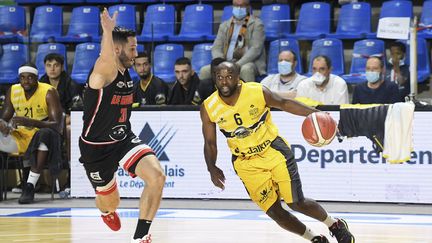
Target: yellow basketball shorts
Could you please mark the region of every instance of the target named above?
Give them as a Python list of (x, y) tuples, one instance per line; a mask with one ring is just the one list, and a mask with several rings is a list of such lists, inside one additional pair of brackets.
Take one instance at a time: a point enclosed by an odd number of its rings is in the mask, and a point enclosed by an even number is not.
[(15, 141), (16, 141), (18, 149), (18, 153), (20, 154), (24, 154), (26, 152), (29, 145), (34, 135), (38, 130), (37, 128), (27, 129), (29, 128), (22, 127), (18, 127), (18, 128), (12, 131), (11, 134)]
[(282, 198), (287, 204), (300, 201), (304, 199), (302, 188), (297, 166), (292, 151), (284, 139), (278, 136), (264, 153), (248, 157), (239, 157), (233, 156), (233, 163), (235, 171), (242, 181), (250, 197), (265, 213), (274, 203)]

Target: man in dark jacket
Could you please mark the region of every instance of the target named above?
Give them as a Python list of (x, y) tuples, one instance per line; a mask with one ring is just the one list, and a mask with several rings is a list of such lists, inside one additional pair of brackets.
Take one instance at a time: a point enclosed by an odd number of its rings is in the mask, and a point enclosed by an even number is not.
[(200, 80), (197, 74), (192, 69), (191, 62), (187, 57), (182, 57), (177, 59), (174, 67), (175, 71), (176, 81), (171, 91), (168, 104), (173, 105), (196, 105), (201, 104), (203, 100), (200, 95), (198, 90), (200, 84)]
[(138, 75), (141, 80), (135, 84), (134, 99), (134, 103), (138, 103), (141, 108), (145, 105), (163, 105), (167, 104), (168, 94), (169, 89), (167, 84), (162, 80), (151, 73), (151, 61), (149, 56), (146, 52), (138, 53), (138, 55), (135, 59), (134, 68)]

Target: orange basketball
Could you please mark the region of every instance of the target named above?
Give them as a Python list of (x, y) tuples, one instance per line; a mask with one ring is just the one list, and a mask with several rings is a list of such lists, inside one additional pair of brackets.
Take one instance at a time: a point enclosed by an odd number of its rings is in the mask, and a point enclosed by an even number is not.
[(330, 144), (334, 138), (336, 134), (337, 124), (335, 120), (326, 112), (314, 112), (306, 117), (302, 125), (302, 133), (304, 138), (307, 142), (313, 146), (319, 147)]

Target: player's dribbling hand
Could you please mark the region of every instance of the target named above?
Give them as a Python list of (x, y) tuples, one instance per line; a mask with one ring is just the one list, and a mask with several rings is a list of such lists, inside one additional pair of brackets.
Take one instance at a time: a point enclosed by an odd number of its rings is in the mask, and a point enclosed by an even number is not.
[(225, 182), (225, 177), (223, 171), (216, 166), (209, 168), (209, 171), (211, 178), (212, 181), (215, 186), (221, 188), (223, 191), (225, 188), (224, 184)]
[(116, 10), (112, 17), (110, 17), (110, 16), (107, 9), (105, 7), (101, 15), (101, 25), (104, 33), (109, 33), (113, 31), (115, 26), (116, 26), (116, 21), (118, 14), (118, 13)]

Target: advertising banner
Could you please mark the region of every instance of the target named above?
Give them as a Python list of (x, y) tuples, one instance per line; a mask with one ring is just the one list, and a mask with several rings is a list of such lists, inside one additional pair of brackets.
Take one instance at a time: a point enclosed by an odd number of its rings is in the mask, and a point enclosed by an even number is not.
[[(388, 164), (380, 155), (373, 151), (371, 141), (364, 137), (350, 138), (340, 142), (336, 139), (329, 145), (319, 148), (308, 145), (301, 135), (301, 124), (305, 118), (278, 111), (272, 111), (273, 121), (278, 125), (280, 134), (290, 143), (297, 160), (305, 196), (318, 200), (337, 201), (432, 203), (432, 129), (428, 126), (432, 116), (431, 112), (416, 112), (414, 120), (414, 148), (411, 161), (401, 164)], [(201, 131), (201, 123), (198, 111), (133, 111), (131, 119), (133, 132), (153, 148), (167, 177), (163, 194), (164, 198), (200, 198), (249, 199), (247, 193), (232, 167), (231, 156), (224, 136), (217, 130), (218, 157), (217, 164), (224, 172), (227, 179), (224, 192), (213, 186), (206, 168), (203, 152), (203, 139)], [(72, 114), (72, 152), (71, 172), (72, 197), (94, 197), (94, 192), (86, 176), (83, 166), (78, 160), (80, 156), (78, 141), (82, 127), (82, 112), (75, 110)], [(144, 187), (142, 180), (138, 178), (133, 179), (120, 167), (117, 173), (117, 182), (121, 197), (139, 197)], [(337, 121), (339, 112), (329, 112)]]

